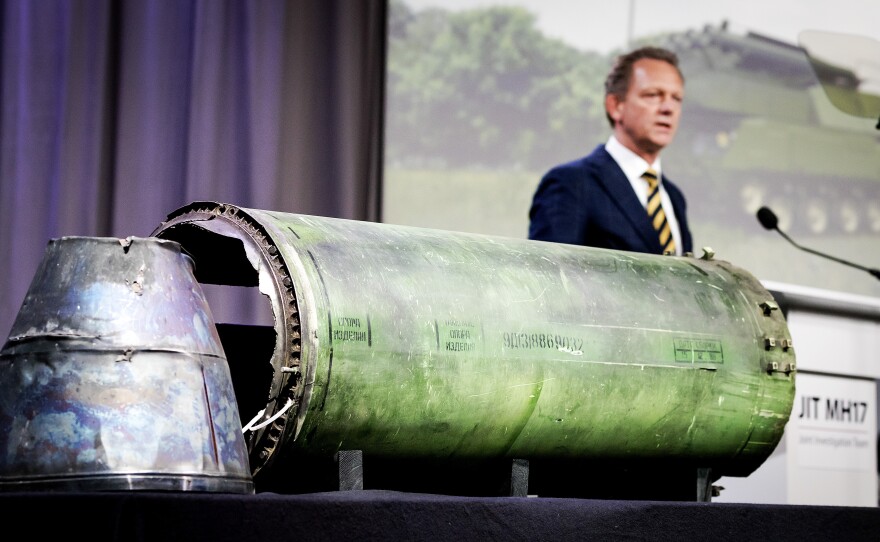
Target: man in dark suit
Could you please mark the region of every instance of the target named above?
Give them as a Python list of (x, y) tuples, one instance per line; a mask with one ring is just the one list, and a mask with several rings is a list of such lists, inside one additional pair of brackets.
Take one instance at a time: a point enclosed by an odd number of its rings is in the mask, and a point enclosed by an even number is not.
[[(597, 147), (586, 157), (554, 167), (544, 175), (534, 195), (530, 213), (529, 239), (659, 254), (670, 253), (681, 255), (692, 251), (692, 241), (686, 218), (686, 202), (681, 190), (662, 174), (659, 152), (672, 141), (678, 126), (684, 94), (684, 79), (679, 69), (677, 56), (668, 50), (644, 46), (618, 58), (605, 83), (605, 106), (607, 118), (614, 131), (605, 144)], [(645, 179), (647, 170), (652, 170), (659, 182)]]

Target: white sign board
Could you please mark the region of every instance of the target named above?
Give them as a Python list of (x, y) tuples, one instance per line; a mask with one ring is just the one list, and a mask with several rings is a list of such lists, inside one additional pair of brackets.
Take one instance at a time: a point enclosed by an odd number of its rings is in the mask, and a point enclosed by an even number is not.
[(799, 373), (796, 378), (796, 395), (790, 419), (786, 429), (786, 446), (788, 454), (788, 501), (792, 504), (817, 504), (855, 506), (877, 506), (878, 499), (877, 466), (877, 406), (876, 383), (872, 380)]

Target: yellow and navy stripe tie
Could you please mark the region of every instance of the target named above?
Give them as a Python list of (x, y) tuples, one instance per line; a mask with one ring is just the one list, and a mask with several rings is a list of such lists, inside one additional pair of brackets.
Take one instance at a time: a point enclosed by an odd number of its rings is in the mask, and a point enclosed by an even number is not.
[(674, 239), (664, 211), (661, 204), (661, 198), (657, 174), (654, 170), (649, 168), (641, 177), (648, 183), (647, 212), (654, 228), (658, 233), (660, 243), (664, 254), (675, 254), (676, 249)]

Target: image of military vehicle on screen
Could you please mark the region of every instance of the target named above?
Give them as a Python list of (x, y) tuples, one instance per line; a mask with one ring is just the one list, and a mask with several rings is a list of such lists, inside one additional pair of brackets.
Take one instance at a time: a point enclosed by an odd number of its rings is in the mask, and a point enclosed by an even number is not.
[(687, 81), (687, 102), (676, 144), (667, 149), (666, 157), (676, 168), (676, 177), (681, 183), (707, 194), (692, 212), (696, 218), (711, 212), (712, 220), (730, 223), (754, 220), (754, 213), (766, 204), (778, 214), (781, 228), (801, 235), (880, 233), (880, 131), (876, 130), (880, 109), (880, 42), (868, 38), (817, 31), (802, 31), (798, 44), (787, 43), (750, 32), (735, 34), (722, 25), (701, 31), (670, 35), (664, 44), (678, 53)]

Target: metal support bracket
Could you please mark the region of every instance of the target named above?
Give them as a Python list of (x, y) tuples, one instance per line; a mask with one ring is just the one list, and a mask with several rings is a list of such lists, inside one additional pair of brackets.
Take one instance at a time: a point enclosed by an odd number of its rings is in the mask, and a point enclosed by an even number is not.
[(510, 496), (526, 497), (528, 493), (529, 471), (529, 461), (522, 459), (513, 459), (511, 462)]
[(697, 475), (696, 500), (698, 502), (711, 502), (713, 490), (710, 479), (710, 473), (711, 469), (707, 468), (697, 468)]
[(336, 461), (338, 469), (338, 473), (339, 491), (363, 490), (364, 486), (363, 481), (363, 455), (362, 450), (341, 450), (333, 457)]

